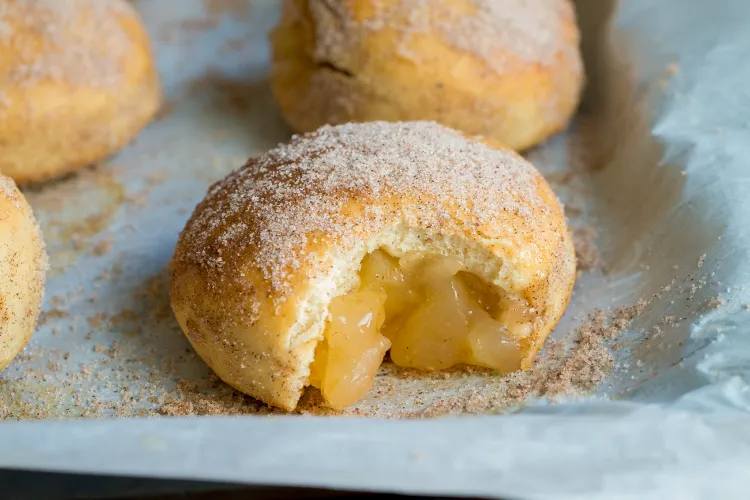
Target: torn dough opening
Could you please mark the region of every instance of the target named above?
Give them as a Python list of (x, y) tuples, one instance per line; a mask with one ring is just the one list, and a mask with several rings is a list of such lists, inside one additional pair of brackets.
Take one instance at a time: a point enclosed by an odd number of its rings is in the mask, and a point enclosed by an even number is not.
[(329, 307), (329, 318), (323, 340), (318, 344), (311, 368), (310, 385), (320, 389), (326, 402), (335, 409), (342, 409), (355, 403), (366, 394), (387, 351), (395, 365), (429, 371), (445, 369), (460, 364), (474, 365), (508, 373), (519, 370), (524, 354), (521, 341), (532, 332), (536, 315), (526, 300), (519, 296), (501, 291), (467, 271), (458, 259), (412, 252), (399, 259), (391, 256), (383, 250), (376, 250), (364, 258), (359, 276), (360, 284), (356, 290), (333, 299)]

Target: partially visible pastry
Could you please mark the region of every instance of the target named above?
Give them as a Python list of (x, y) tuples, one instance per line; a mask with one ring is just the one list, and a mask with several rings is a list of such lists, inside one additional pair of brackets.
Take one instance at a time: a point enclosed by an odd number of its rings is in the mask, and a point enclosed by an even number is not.
[(566, 127), (577, 106), (584, 76), (574, 9), (569, 0), (286, 0), (280, 23), (272, 34), (272, 87), (283, 114), (297, 132), (311, 131), (322, 125), (379, 120), (433, 120), (470, 134), (491, 138), (517, 150), (527, 149)]
[(294, 410), (304, 386), (317, 386), (330, 406), (343, 409), (365, 395), (387, 350), (395, 364), (425, 370), (438, 370), (461, 364), (479, 365), (505, 373), (529, 367), (536, 353), (565, 310), (575, 278), (575, 255), (561, 206), (539, 172), (513, 151), (493, 147), (431, 122), (388, 123), (374, 122), (321, 128), (266, 153), (211, 187), (180, 235), (173, 262), (171, 301), (177, 320), (197, 352), (221, 378), (238, 389), (271, 405)]
[(0, 170), (21, 185), (46, 180), (95, 162), (117, 151), (130, 141), (157, 112), (160, 101), (159, 84), (148, 37), (133, 7), (124, 0), (0, 0), (0, 157)]
[(11, 179), (0, 174), (0, 371), (6, 368), (30, 340), (39, 314), (44, 293), (47, 259), (41, 232), (28, 204)]

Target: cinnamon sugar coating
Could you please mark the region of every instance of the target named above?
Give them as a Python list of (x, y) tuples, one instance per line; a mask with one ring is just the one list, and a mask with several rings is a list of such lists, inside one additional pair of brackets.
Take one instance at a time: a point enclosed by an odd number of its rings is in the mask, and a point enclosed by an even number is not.
[(511, 150), (498, 149), (432, 122), (372, 123), (323, 127), (266, 153), (211, 187), (181, 234), (174, 257), (172, 304), (181, 326), (201, 357), (229, 384), (267, 403), (289, 409), (294, 408), (307, 381), (315, 346), (322, 337), (329, 301), (354, 288), (362, 257), (379, 247), (396, 256), (415, 251), (458, 258), (479, 278), (509, 292), (524, 294), (540, 319), (525, 342), (525, 368), (568, 305), (575, 274), (575, 256), (560, 204), (538, 172), (527, 162)]
[(272, 34), (272, 87), (284, 116), (298, 132), (308, 132), (324, 124), (384, 120), (434, 120), (472, 135), (486, 135), (518, 151), (535, 145), (566, 126), (577, 105), (583, 81), (583, 71), (574, 9), (569, 0), (286, 0), (280, 23)]

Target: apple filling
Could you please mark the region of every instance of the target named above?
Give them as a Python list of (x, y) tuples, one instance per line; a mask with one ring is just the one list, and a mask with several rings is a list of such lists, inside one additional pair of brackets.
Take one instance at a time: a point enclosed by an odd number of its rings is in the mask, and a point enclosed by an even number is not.
[(357, 290), (332, 300), (329, 309), (329, 319), (323, 341), (319, 342), (311, 369), (310, 385), (320, 389), (327, 403), (337, 410), (354, 404), (371, 388), (374, 377), (387, 351), (395, 365), (423, 370), (441, 370), (460, 364), (476, 365), (505, 373), (519, 370), (523, 356), (519, 340), (531, 333), (536, 316), (524, 299), (507, 295), (486, 284), (472, 274), (456, 259), (413, 252), (398, 260), (380, 249), (364, 257), (360, 274), (360, 285)]

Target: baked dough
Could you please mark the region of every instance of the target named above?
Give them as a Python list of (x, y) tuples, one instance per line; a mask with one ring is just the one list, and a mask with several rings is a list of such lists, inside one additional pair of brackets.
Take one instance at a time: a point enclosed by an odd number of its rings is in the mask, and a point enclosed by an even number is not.
[(159, 85), (147, 35), (133, 7), (124, 0), (0, 0), (0, 151), (0, 170), (21, 185), (46, 180), (95, 162), (122, 148), (157, 112), (160, 100)]
[(372, 122), (321, 128), (266, 153), (211, 187), (180, 235), (173, 261), (171, 303), (179, 324), (198, 353), (225, 382), (267, 404), (294, 410), (304, 386), (316, 385), (333, 408), (346, 407), (366, 393), (386, 350), (391, 347), (391, 360), (401, 365), (433, 371), (466, 362), (507, 372), (529, 367), (536, 353), (567, 307), (575, 277), (575, 255), (560, 204), (540, 174), (527, 162), (509, 149), (496, 149), (433, 122)]
[(21, 351), (31, 338), (40, 309), (44, 293), (45, 275), (47, 268), (47, 259), (40, 230), (28, 204), (11, 179), (0, 175), (0, 372), (4, 369)]
[(272, 34), (272, 88), (284, 116), (297, 132), (309, 132), (324, 124), (373, 121), (434, 120), (470, 134), (488, 137), (517, 150), (531, 147), (564, 128), (577, 107), (583, 80), (578, 31), (573, 6), (565, 0), (287, 0), (278, 26)]

